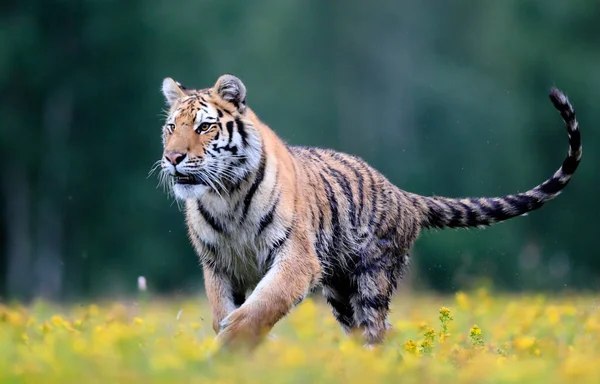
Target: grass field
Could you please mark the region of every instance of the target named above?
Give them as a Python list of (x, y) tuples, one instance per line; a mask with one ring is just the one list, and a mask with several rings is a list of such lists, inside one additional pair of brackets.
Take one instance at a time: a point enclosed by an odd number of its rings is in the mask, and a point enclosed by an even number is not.
[(210, 326), (210, 311), (203, 299), (133, 301), (58, 308), (40, 302), (26, 308), (15, 306), (0, 307), (0, 379), (4, 382), (78, 382), (105, 383), (109, 382), (286, 383), (381, 383), (386, 382), (443, 383), (600, 383), (600, 311), (598, 299), (592, 296), (497, 296), (482, 290), (446, 297), (397, 295), (390, 318), (395, 330), (384, 345), (374, 350), (367, 350), (343, 335), (326, 306), (317, 298), (305, 301), (274, 329), (275, 336), (267, 341), (251, 356), (232, 356), (214, 355), (212, 345), (214, 335)]

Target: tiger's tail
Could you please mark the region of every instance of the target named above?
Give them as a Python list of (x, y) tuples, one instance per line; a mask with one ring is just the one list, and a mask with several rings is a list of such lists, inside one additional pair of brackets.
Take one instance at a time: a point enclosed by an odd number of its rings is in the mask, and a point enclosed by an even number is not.
[(456, 228), (483, 227), (521, 215), (540, 208), (548, 201), (559, 195), (569, 182), (580, 162), (582, 151), (580, 132), (574, 109), (565, 95), (559, 89), (551, 88), (549, 95), (551, 101), (560, 114), (565, 123), (569, 139), (569, 148), (568, 153), (561, 166), (552, 177), (527, 192), (499, 197), (461, 198), (430, 197), (417, 195), (413, 195), (413, 199), (422, 212), (421, 225), (426, 228)]

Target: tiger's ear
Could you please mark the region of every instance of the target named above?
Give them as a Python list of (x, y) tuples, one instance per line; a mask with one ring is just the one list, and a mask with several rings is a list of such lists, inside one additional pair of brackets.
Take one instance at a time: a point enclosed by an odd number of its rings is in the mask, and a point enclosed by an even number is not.
[(174, 102), (180, 98), (186, 96), (185, 89), (182, 85), (171, 78), (168, 77), (163, 80), (162, 91), (168, 105), (171, 106)]
[(214, 92), (222, 99), (233, 104), (237, 108), (240, 113), (243, 113), (246, 107), (246, 87), (240, 79), (233, 75), (225, 74), (218, 79), (213, 88)]

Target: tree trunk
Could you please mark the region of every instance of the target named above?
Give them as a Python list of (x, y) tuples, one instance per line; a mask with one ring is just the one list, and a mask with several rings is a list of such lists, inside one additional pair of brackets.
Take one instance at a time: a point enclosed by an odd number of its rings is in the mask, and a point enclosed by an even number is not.
[(6, 282), (7, 296), (19, 300), (28, 300), (32, 295), (31, 283), (32, 279), (31, 266), (31, 245), (30, 222), (30, 186), (23, 167), (17, 163), (9, 165), (2, 172), (3, 176), (2, 183), (6, 204), (5, 208), (6, 242), (7, 278)]
[(36, 296), (49, 300), (60, 299), (62, 286), (63, 266), (64, 206), (67, 169), (67, 138), (73, 112), (73, 91), (68, 87), (58, 89), (50, 93), (45, 106), (43, 126), (43, 133), (45, 137), (43, 143), (39, 182), (40, 195), (36, 196), (38, 203), (37, 235), (36, 239), (37, 249), (34, 269), (36, 285)]

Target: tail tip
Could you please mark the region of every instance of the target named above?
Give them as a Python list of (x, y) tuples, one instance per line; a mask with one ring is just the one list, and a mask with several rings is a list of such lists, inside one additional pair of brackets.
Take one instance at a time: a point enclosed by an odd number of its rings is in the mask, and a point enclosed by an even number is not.
[(557, 109), (561, 109), (568, 105), (568, 99), (564, 93), (557, 88), (556, 87), (552, 87), (549, 92), (549, 96), (552, 102), (555, 106)]

